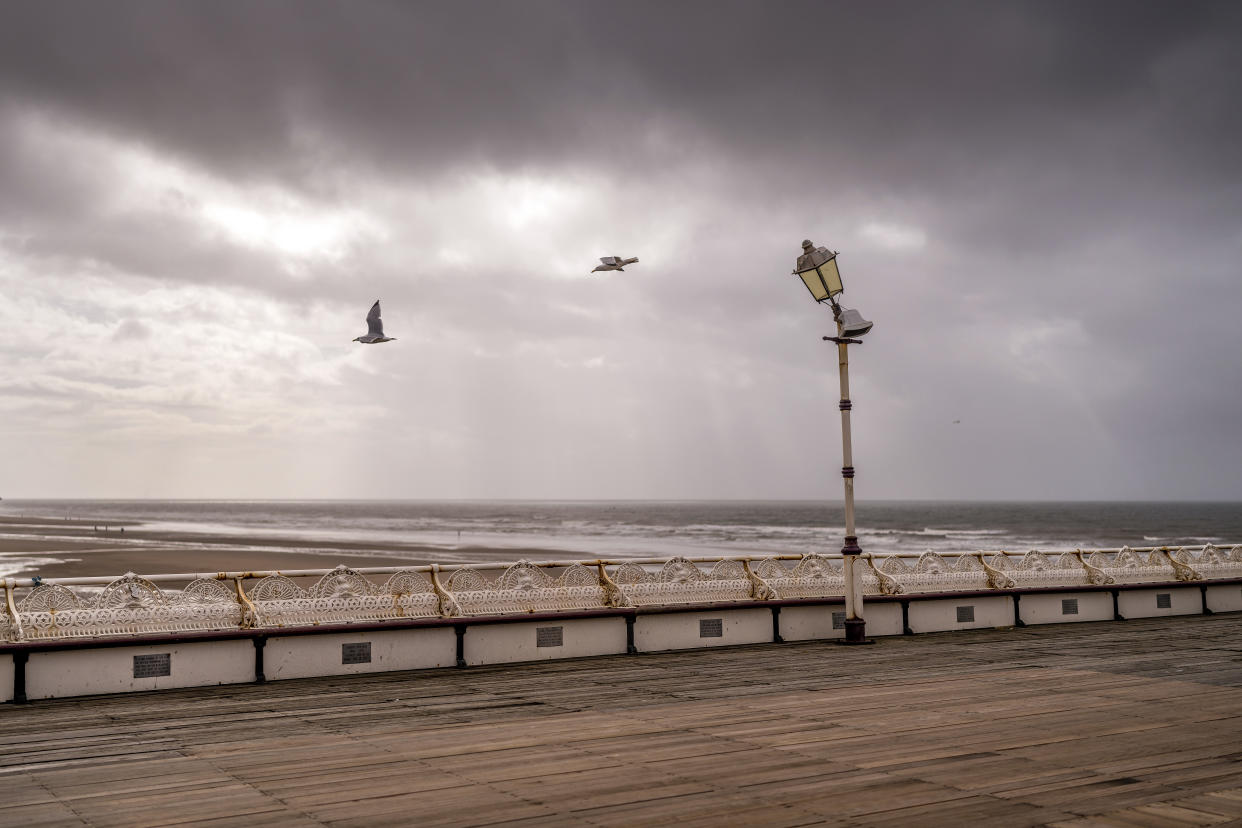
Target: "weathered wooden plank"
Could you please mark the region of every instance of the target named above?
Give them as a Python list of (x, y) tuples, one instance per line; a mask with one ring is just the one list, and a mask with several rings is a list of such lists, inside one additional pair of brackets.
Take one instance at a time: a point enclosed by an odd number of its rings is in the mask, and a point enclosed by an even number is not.
[(472, 754), (436, 758), (431, 762), (435, 769), (474, 781), (487, 783), (554, 775), (571, 771), (613, 769), (621, 776), (627, 769), (620, 759), (614, 756), (594, 754), (575, 745), (555, 744), (493, 752), (479, 755)]
[(89, 824), (76, 814), (65, 804), (58, 802), (45, 802), (12, 807), (7, 806), (0, 810), (0, 825), (36, 828), (59, 826), (89, 826)]
[(712, 790), (712, 786), (702, 782), (686, 781), (642, 767), (630, 767), (620, 774), (608, 769), (566, 772), (537, 778), (499, 781), (491, 784), (492, 788), (544, 804), (559, 803), (563, 811), (574, 812), (701, 792)]
[(1025, 828), (1029, 826), (1041, 826), (1058, 819), (1072, 818), (1072, 815), (1027, 803), (1007, 801), (984, 795), (976, 795), (950, 802), (938, 802), (869, 813), (854, 820), (857, 824), (863, 824), (877, 828), (902, 828), (923, 825), (971, 826), (976, 825), (991, 828)]
[(4, 813), (11, 810), (15, 811), (30, 806), (48, 803), (56, 801), (56, 796), (27, 773), (7, 775), (0, 777), (0, 790), (2, 794), (0, 801), (0, 822), (4, 817)]
[[(353, 801), (311, 806), (302, 809), (312, 818), (329, 823), (351, 821), (361, 825), (370, 824), (366, 820), (377, 822), (386, 816), (405, 820), (405, 824), (424, 826), (473, 824), (480, 825), (556, 813), (555, 809), (503, 793), (484, 786), (464, 786), (457, 788), (362, 798)], [(298, 806), (295, 799), (291, 804)]]
[(234, 783), (195, 791), (179, 790), (139, 795), (123, 795), (107, 799), (97, 798), (73, 800), (73, 810), (90, 824), (99, 828), (134, 826), (150, 826), (182, 824), (199, 820), (233, 817), (249, 819), (252, 815), (285, 811), (283, 804), (258, 792), (246, 785)]
[(748, 745), (704, 734), (687, 731), (671, 731), (671, 732), (616, 736), (603, 739), (579, 740), (572, 743), (574, 747), (594, 754), (608, 757), (624, 762), (638, 761), (648, 763), (674, 758), (682, 759), (701, 756), (719, 756), (721, 763), (728, 762), (731, 754), (748, 750)]
[(1241, 616), (1212, 616), (961, 633), (883, 640), (874, 647), (852, 649), (819, 642), (480, 668), (369, 675), (54, 701), (0, 709), (9, 744), (0, 751), (1, 825), (114, 824), (380, 825), (537, 824), (806, 824), (826, 821), (856, 824), (1212, 824), (1242, 818)]
[(1242, 820), (1242, 789), (1212, 791), (1178, 799), (1170, 803), (1218, 816), (1222, 816), (1234, 821)]
[(233, 781), (227, 775), (212, 772), (199, 766), (188, 772), (164, 775), (155, 774), (145, 777), (122, 780), (99, 781), (80, 784), (55, 784), (40, 776), (41, 783), (61, 801), (70, 802), (74, 800), (99, 797), (112, 798), (124, 795), (138, 795), (148, 792), (165, 792), (177, 790), (191, 790), (229, 784)]
[(912, 779), (895, 779), (880, 775), (839, 774), (822, 779), (818, 785), (790, 787), (771, 784), (753, 792), (756, 796), (776, 802), (788, 804), (836, 819), (848, 818), (856, 819), (901, 808), (939, 806), (975, 796), (951, 787)]
[(685, 826), (766, 826), (773, 828), (824, 824), (822, 816), (790, 806), (766, 804), (747, 797), (720, 792), (676, 795), (629, 804), (622, 808), (604, 807), (576, 812), (592, 825), (625, 828), (629, 826), (659, 826), (670, 825)]

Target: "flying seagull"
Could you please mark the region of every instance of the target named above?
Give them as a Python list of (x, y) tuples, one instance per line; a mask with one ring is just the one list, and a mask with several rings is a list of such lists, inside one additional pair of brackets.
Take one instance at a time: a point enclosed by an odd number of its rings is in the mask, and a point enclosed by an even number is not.
[(381, 317), (380, 303), (377, 299), (367, 315), (368, 333), (353, 340), (365, 344), (376, 344), (395, 340), (395, 338), (384, 336), (383, 325)]
[(624, 272), (624, 266), (636, 263), (640, 260), (636, 257), (630, 258), (625, 258), (613, 256), (607, 256), (600, 259), (602, 264), (594, 268), (592, 272), (605, 271), (619, 271)]

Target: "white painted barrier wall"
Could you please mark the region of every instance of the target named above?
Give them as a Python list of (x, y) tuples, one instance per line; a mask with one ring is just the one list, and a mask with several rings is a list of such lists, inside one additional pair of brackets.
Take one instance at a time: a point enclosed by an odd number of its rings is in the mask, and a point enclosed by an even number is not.
[(1070, 593), (1049, 594), (1023, 594), (1020, 599), (1021, 618), (1024, 623), (1029, 625), (1113, 620), (1114, 613), (1111, 593), (1105, 592), (1088, 592)]
[(909, 607), (909, 622), (911, 630), (915, 633), (969, 629), (1007, 627), (1014, 626), (1013, 603), (1011, 597), (1006, 596), (978, 596), (944, 599), (912, 600)]
[[(29, 653), (25, 671), (27, 699), (36, 699), (252, 682), (255, 675), (255, 646), (251, 638), (228, 640), (91, 648), (85, 639), (80, 648)], [(452, 625), (367, 631), (271, 635), (264, 646), (264, 673), (269, 680), (455, 666), (458, 640)], [(462, 653), (470, 666), (625, 653), (627, 619), (616, 616), (469, 625), (467, 618)], [(640, 614), (634, 615), (634, 642), (639, 653), (772, 642), (773, 636), (771, 606)], [(1013, 598), (1006, 594), (909, 599), (909, 627), (916, 633), (1013, 626)], [(1023, 594), (1020, 601), (1022, 620), (1027, 625), (1113, 619), (1113, 604), (1110, 590)], [(1198, 583), (1119, 591), (1118, 610), (1126, 618), (1200, 614), (1203, 594)], [(842, 638), (844, 630), (834, 626), (833, 613), (844, 613), (840, 604), (783, 606), (779, 614), (780, 636), (786, 641)], [(878, 601), (865, 604), (868, 636), (900, 636), (903, 627), (900, 601)], [(1242, 612), (1242, 585), (1207, 585), (1207, 607), (1215, 612)], [(13, 655), (0, 653), (0, 701), (12, 701), (15, 676)]]
[[(1200, 614), (1202, 602), (1200, 590), (1197, 585), (1190, 587), (1178, 587), (1120, 591), (1117, 609), (1123, 618), (1138, 618), (1177, 615)], [(1169, 606), (1160, 606), (1166, 602)]]
[(1231, 612), (1242, 611), (1242, 586), (1236, 585), (1219, 585), (1207, 587), (1207, 608), (1213, 612)]
[[(820, 606), (785, 606), (780, 611), (780, 627), (782, 640), (789, 641), (844, 638), (844, 608), (840, 605)], [(867, 636), (902, 635), (902, 618), (900, 604), (892, 602), (877, 602), (864, 605)]]
[[(251, 682), (254, 678), (254, 648), (249, 640), (234, 640), (126, 647), (114, 647), (89, 650), (65, 650), (31, 653), (26, 668), (26, 694), (28, 699), (38, 699)], [(142, 673), (162, 673), (167, 655), (167, 675), (150, 675), (143, 678)]]
[(319, 676), (354, 674), (456, 666), (456, 637), (452, 628), (435, 627), (400, 630), (268, 637), (264, 654), (264, 672), (267, 680), (275, 680)]
[(7, 702), (13, 699), (14, 662), (11, 654), (0, 654), (0, 702)]
[(468, 665), (493, 664), (545, 660), (625, 653), (627, 645), (625, 618), (612, 617), (480, 625), (468, 627), (464, 640), (464, 658)]
[(748, 609), (637, 615), (635, 622), (634, 637), (636, 648), (641, 652), (646, 652), (772, 642), (773, 638), (772, 616), (769, 608)]

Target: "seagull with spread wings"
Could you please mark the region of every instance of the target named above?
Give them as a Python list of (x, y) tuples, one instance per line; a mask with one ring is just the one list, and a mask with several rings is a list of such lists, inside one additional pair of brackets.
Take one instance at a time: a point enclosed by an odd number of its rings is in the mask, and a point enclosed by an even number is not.
[(592, 272), (605, 271), (619, 271), (624, 272), (624, 266), (636, 263), (640, 260), (636, 257), (630, 258), (625, 258), (614, 256), (608, 256), (600, 258), (601, 264), (594, 268)]
[(376, 300), (367, 315), (368, 333), (353, 340), (365, 344), (376, 344), (395, 340), (395, 338), (384, 335), (380, 306), (380, 301)]

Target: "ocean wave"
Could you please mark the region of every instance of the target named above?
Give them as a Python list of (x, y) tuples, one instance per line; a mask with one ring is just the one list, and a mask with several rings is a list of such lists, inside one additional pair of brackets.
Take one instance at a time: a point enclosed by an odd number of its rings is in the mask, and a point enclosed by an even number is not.
[(0, 578), (12, 577), (24, 573), (36, 571), (43, 567), (70, 562), (74, 562), (81, 559), (59, 557), (32, 555), (24, 553), (0, 553)]
[[(57, 539), (75, 552), (81, 543), (169, 544), (168, 540), (143, 540), (132, 535), (159, 532), (178, 545), (200, 542), (195, 535), (244, 540), (248, 548), (277, 551), (315, 544), (317, 551), (347, 546), (418, 547), (418, 555), (448, 561), (464, 561), (470, 548), (513, 549), (515, 559), (528, 549), (566, 552), (582, 558), (667, 557), (674, 555), (837, 553), (844, 540), (843, 514), (840, 503), (790, 502), (637, 502), (271, 501), (237, 500), (229, 501), (8, 501), (0, 503), (0, 514), (72, 516), (77, 521), (141, 521), (141, 526), (82, 539), (62, 535)], [(1242, 542), (1242, 510), (1231, 504), (1146, 504), (1137, 514), (1133, 504), (981, 504), (868, 502), (860, 511), (859, 542), (865, 552), (938, 553), (1007, 550), (1011, 553), (1169, 544)], [(6, 526), (0, 534), (50, 538), (55, 535), (39, 525)], [(365, 549), (340, 549), (340, 555), (375, 554)]]

